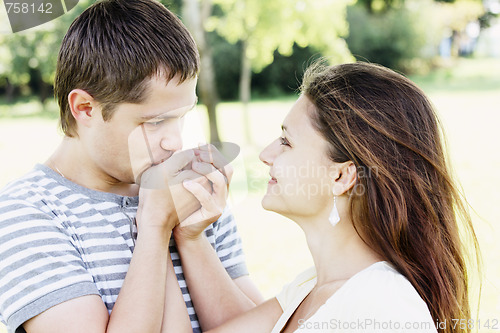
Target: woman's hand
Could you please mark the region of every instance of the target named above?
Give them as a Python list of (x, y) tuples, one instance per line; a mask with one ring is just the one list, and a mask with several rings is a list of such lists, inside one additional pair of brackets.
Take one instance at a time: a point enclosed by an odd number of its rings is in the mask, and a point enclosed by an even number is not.
[(139, 207), (137, 215), (139, 230), (143, 225), (151, 224), (157, 227), (161, 226), (165, 227), (171, 231), (180, 221), (184, 220), (198, 210), (201, 206), (197, 199), (188, 191), (183, 186), (183, 181), (190, 179), (207, 190), (211, 190), (211, 185), (207, 179), (191, 169), (191, 165), (196, 158), (193, 150), (187, 150), (175, 154), (163, 163), (152, 167), (142, 174), (139, 195)]
[(191, 240), (199, 238), (203, 231), (220, 217), (226, 205), (226, 201), (228, 194), (229, 183), (233, 173), (233, 169), (221, 153), (212, 145), (207, 145), (194, 150), (196, 158), (192, 165), (192, 170), (204, 176), (212, 185), (212, 192), (208, 191), (198, 182), (187, 180), (183, 182), (184, 188), (195, 196), (202, 206), (199, 209), (181, 222), (174, 230), (174, 235), (177, 240)]

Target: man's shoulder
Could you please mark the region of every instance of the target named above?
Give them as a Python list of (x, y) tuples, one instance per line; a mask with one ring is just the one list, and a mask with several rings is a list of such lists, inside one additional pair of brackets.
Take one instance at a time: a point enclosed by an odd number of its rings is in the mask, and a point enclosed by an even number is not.
[(46, 215), (47, 211), (42, 208), (46, 203), (50, 196), (47, 187), (50, 187), (51, 182), (50, 178), (46, 176), (42, 170), (34, 168), (23, 176), (7, 184), (4, 188), (0, 189), (0, 221), (2, 228), (15, 224), (22, 223), (29, 219), (35, 219), (48, 218)]
[(50, 178), (45, 174), (43, 170), (35, 167), (35, 168), (19, 178), (14, 180), (10, 182), (0, 189), (0, 203), (7, 200), (18, 199), (23, 199), (28, 197), (32, 197), (34, 193), (43, 193), (47, 186), (52, 182)]

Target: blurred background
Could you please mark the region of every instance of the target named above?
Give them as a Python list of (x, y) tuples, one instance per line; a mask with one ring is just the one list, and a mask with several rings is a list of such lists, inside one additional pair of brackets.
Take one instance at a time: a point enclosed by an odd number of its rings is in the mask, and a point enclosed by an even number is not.
[[(454, 170), (470, 206), (483, 257), (481, 301), (478, 308), (476, 296), (473, 300), (482, 324), (480, 332), (500, 332), (500, 208), (498, 191), (500, 184), (500, 155), (496, 147), (500, 142), (500, 0), (179, 0), (162, 0), (164, 4), (181, 18), (196, 38), (203, 60), (198, 89), (200, 104), (190, 117), (186, 137), (197, 135), (212, 141), (231, 141), (241, 146), (241, 153), (235, 162), (235, 174), (230, 195), (231, 205), (241, 233), (251, 275), (265, 296), (272, 297), (289, 281), (312, 264), (301, 230), (291, 221), (261, 208), (260, 201), (266, 189), (268, 170), (258, 159), (258, 153), (281, 133), (281, 122), (294, 102), (304, 69), (315, 59), (324, 55), (332, 64), (359, 60), (382, 64), (409, 76), (428, 94), (438, 110), (448, 138), (448, 150)], [(73, 19), (94, 1), (81, 0), (76, 7), (54, 20), (22, 32), (12, 33), (4, 4), (0, 0), (0, 187), (31, 169), (35, 163), (43, 163), (63, 137), (58, 127), (58, 108), (53, 98), (52, 86), (58, 49), (63, 36)]]

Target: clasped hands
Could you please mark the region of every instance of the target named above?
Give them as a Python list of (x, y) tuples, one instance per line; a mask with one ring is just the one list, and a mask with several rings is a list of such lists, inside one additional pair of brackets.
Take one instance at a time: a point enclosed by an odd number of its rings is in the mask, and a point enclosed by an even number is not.
[(212, 145), (205, 145), (197, 148), (176, 152), (167, 160), (146, 170), (140, 178), (139, 205), (138, 213), (141, 217), (138, 223), (138, 233), (141, 229), (141, 224), (148, 224), (182, 233), (185, 238), (197, 238), (206, 227), (218, 219), (225, 208), (229, 184), (233, 173), (233, 169), (226, 158)]

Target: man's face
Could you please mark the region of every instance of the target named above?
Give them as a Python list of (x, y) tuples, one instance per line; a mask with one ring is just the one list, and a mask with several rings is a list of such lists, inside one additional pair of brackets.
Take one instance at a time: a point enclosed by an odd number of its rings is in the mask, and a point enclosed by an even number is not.
[(179, 84), (179, 75), (167, 82), (163, 77), (153, 77), (145, 91), (146, 99), (140, 104), (124, 103), (117, 105), (111, 119), (107, 121), (102, 120), (100, 113), (86, 131), (85, 135), (81, 137), (88, 153), (95, 164), (113, 181), (131, 184), (136, 182), (139, 176), (151, 166), (158, 164), (167, 159), (176, 151), (182, 149), (182, 140), (181, 136), (183, 116), (196, 105), (196, 79), (190, 79)]

